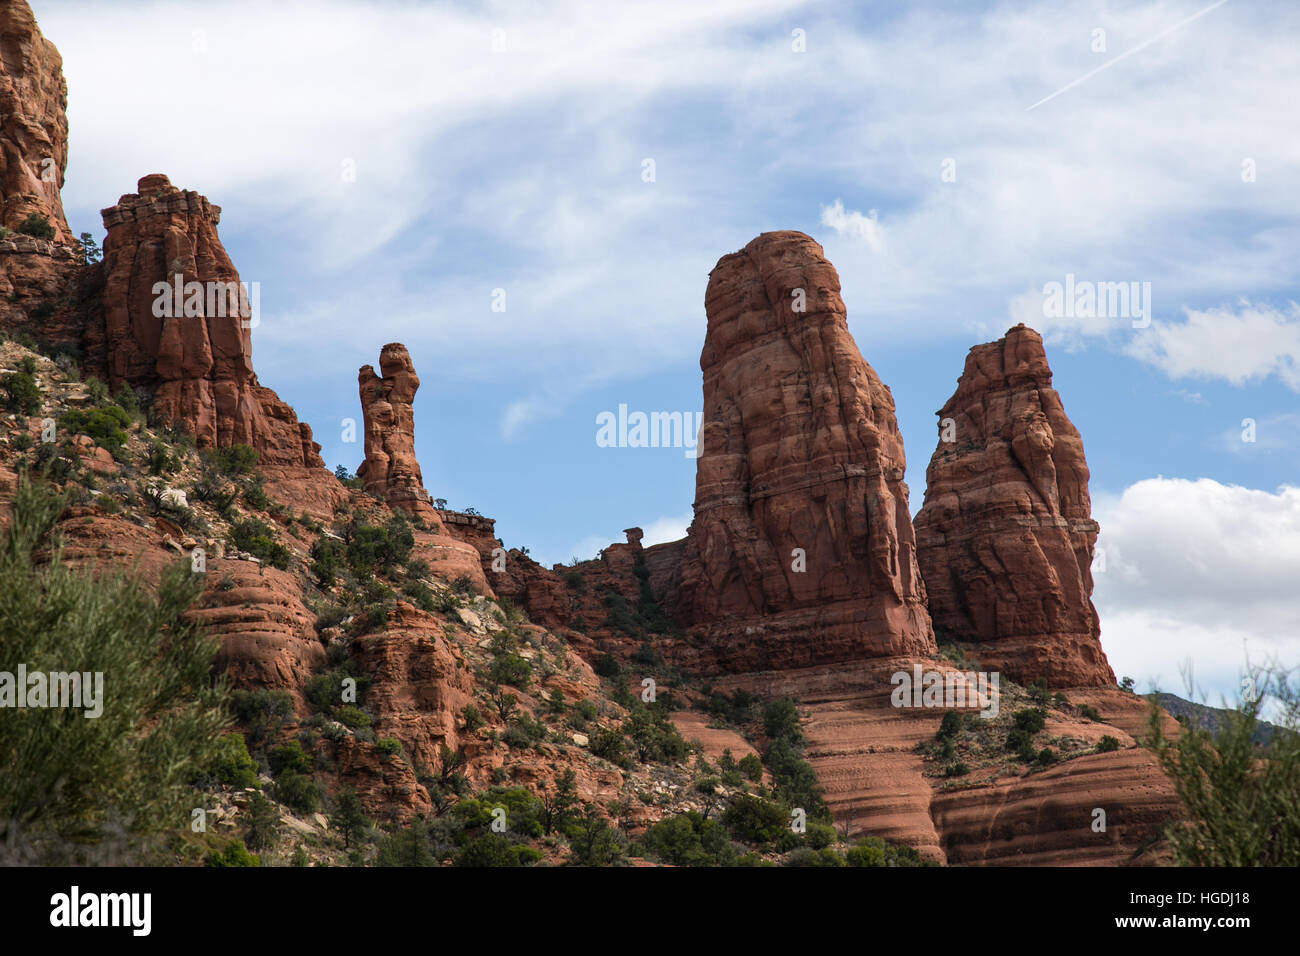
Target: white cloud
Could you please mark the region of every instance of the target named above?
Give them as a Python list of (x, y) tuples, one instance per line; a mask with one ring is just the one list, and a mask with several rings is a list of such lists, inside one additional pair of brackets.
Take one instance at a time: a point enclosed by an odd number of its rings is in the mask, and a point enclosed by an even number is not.
[(1185, 309), (1186, 321), (1178, 324), (1157, 321), (1141, 333), (1127, 349), (1128, 354), (1159, 368), (1172, 378), (1220, 378), (1238, 386), (1275, 375), (1292, 390), (1300, 392), (1300, 307), (1292, 301), (1284, 311), (1269, 305), (1242, 300), (1237, 308)]
[(643, 528), (644, 535), (643, 544), (645, 546), (675, 541), (685, 537), (688, 528), (693, 519), (693, 513), (689, 513), (679, 516), (667, 516), (656, 519)]
[(1104, 552), (1106, 569), (1095, 574), (1095, 602), (1101, 617), (1103, 646), (1117, 674), (1134, 676), (1142, 690), (1153, 680), (1174, 693), (1183, 693), (1180, 667), (1190, 657), (1197, 683), (1211, 691), (1215, 705), (1219, 694), (1234, 695), (1247, 658), (1256, 666), (1276, 655), (1285, 666), (1300, 665), (1300, 595), (1294, 584), (1300, 577), (1300, 487), (1283, 486), (1274, 493), (1211, 481), (1155, 478), (1143, 480), (1127, 488), (1120, 497), (1095, 496), (1093, 509), (1102, 529), (1098, 545)]
[(832, 205), (821, 207), (820, 223), (830, 228), (839, 234), (862, 240), (873, 252), (882, 252), (884, 247), (883, 229), (879, 223), (877, 209), (871, 209), (867, 216), (856, 210), (846, 211), (840, 199), (836, 199)]

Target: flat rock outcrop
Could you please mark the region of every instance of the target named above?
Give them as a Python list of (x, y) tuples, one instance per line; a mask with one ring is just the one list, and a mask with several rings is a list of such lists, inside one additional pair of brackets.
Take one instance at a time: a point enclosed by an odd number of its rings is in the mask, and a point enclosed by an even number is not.
[(151, 391), (153, 412), (192, 433), (200, 449), (245, 444), (258, 449), (263, 465), (323, 467), (310, 427), (298, 421), (291, 408), (258, 382), (251, 363), (251, 329), (257, 322), (254, 287), (243, 285), (217, 234), (221, 210), (198, 193), (175, 188), (163, 174), (153, 174), (139, 180), (138, 192), (122, 196), (117, 205), (102, 211), (108, 233), (104, 242), (103, 337), (89, 336), (91, 351), (101, 352), (114, 391), (124, 384)]
[(1038, 332), (1019, 324), (998, 341), (971, 348), (956, 391), (940, 411), (940, 441), (928, 467), (925, 501), (915, 520), (918, 557), (929, 596), (929, 609), (937, 632), (959, 641), (977, 642), (982, 665), (1004, 671), (1021, 684), (1044, 678), (1052, 686), (1114, 685), (1115, 679), (1100, 645), (1100, 621), (1091, 601), (1093, 551), (1099, 528), (1090, 515), (1089, 476), (1080, 435), (1064, 412)]
[(381, 349), (379, 374), (369, 365), (362, 366), (357, 375), (363, 416), (365, 461), (357, 468), (357, 476), (363, 480), (366, 490), (393, 506), (437, 522), (414, 450), (414, 428), (413, 401), (420, 384), (406, 347), (400, 343), (389, 343)]
[(930, 651), (934, 645), (910, 518), (904, 452), (891, 393), (862, 357), (848, 331), (838, 276), (818, 244), (802, 233), (787, 231), (762, 234), (740, 252), (724, 256), (710, 274), (705, 303), (708, 321), (702, 356), (704, 406), (693, 520), (685, 541), (646, 559), (660, 569), (654, 580), (677, 619), (693, 631), (701, 668), (735, 672), (770, 667), (778, 660), (794, 666)]

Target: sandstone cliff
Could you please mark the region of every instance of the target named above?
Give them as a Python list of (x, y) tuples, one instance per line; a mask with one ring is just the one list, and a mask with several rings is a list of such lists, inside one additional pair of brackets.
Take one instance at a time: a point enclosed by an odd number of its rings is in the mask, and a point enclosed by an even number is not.
[(710, 275), (705, 302), (708, 324), (700, 362), (704, 377), (704, 412), (693, 521), (678, 553), (655, 560), (670, 569), (656, 582), (676, 616), (695, 635), (699, 665), (733, 671), (768, 667), (776, 659), (793, 666), (928, 651), (934, 647), (922, 580), (917, 565), (904, 474), (905, 460), (891, 393), (861, 356), (848, 331), (838, 276), (817, 242), (796, 231), (761, 234), (740, 252), (723, 257)]
[(1099, 641), (1099, 619), (1090, 599), (1093, 583), (1090, 567), (1099, 526), (1090, 515), (1089, 476), (1080, 435), (1070, 421), (1054, 388), (1040, 335), (1020, 324), (999, 341), (971, 348), (956, 391), (940, 412), (940, 441), (928, 467), (925, 502), (915, 521), (918, 553), (936, 629), (957, 640), (979, 642), (982, 663), (1025, 683), (1040, 678), (1055, 686), (1115, 684)]

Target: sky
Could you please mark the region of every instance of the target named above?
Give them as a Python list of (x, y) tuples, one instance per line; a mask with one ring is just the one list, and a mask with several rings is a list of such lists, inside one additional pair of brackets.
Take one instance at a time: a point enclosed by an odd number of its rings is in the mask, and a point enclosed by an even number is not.
[[(684, 448), (602, 448), (595, 439), (601, 412), (700, 410), (704, 287), (713, 264), (763, 231), (794, 228), (817, 238), (840, 274), (851, 334), (896, 399), (914, 511), (920, 509), (939, 409), (954, 389), (967, 350), (1022, 321), (1044, 333), (1057, 390), (1084, 440), (1105, 568), (1095, 575), (1103, 645), (1117, 674), (1182, 694), (1190, 659), (1197, 699), (1235, 699), (1244, 662), (1300, 664), (1300, 264), (1299, 6), (1285, 2), (872, 3), (753, 0), (557, 3), (293, 2), (31, 0), (40, 26), (64, 56), (71, 144), (63, 197), (72, 231), (104, 235), (99, 212), (154, 171), (222, 206), (221, 238), (245, 281), (260, 283), (262, 312), (252, 355), (258, 376), (313, 426), (327, 463), (355, 469), (364, 452), (344, 439), (360, 416), (355, 373), (392, 340), (406, 343), (422, 382), (415, 404), (417, 452), (430, 493), (495, 518), (498, 536), (547, 564), (585, 558), (638, 524), (650, 543), (681, 537), (691, 517), (695, 461)], [(1094, 317), (1054, 307), (1050, 284), (1137, 283), (1129, 308)]]

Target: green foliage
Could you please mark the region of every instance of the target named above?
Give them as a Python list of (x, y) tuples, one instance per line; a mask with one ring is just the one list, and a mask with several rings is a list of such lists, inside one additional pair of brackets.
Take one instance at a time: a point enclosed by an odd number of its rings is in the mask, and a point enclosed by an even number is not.
[(221, 784), (240, 789), (258, 786), (257, 765), (248, 752), (243, 735), (238, 733), (229, 733), (221, 737), (207, 772)]
[(791, 867), (843, 867), (847, 865), (844, 857), (829, 847), (820, 849), (802, 847), (792, 851), (786, 856), (783, 865)]
[(242, 816), (245, 827), (245, 842), (251, 850), (260, 851), (271, 848), (275, 845), (280, 829), (280, 819), (279, 812), (274, 803), (259, 791), (252, 798), (244, 809)]
[(516, 867), (528, 865), (541, 859), (541, 853), (526, 846), (511, 844), (503, 834), (485, 833), (469, 841), (455, 856), (454, 865), (458, 867)]
[(18, 233), (46, 240), (53, 240), (56, 234), (56, 230), (47, 217), (37, 213), (30, 213), (17, 227)]
[(621, 666), (616, 658), (612, 655), (608, 653), (603, 653), (592, 667), (596, 674), (603, 677), (613, 678), (618, 676), (621, 670)]
[(228, 477), (252, 474), (260, 460), (257, 450), (245, 444), (237, 444), (225, 448), (215, 449), (204, 453), (204, 460), (212, 466), (219, 473)]
[[(1300, 687), (1287, 672), (1276, 669), (1251, 676), (1257, 692), (1241, 702), (1210, 730), (1195, 720), (1186, 720), (1174, 741), (1165, 736), (1162, 711), (1153, 701), (1148, 724), (1148, 742), (1166, 775), (1172, 780), (1184, 811), (1182, 818), (1168, 824), (1165, 831), (1177, 865), (1225, 867), (1265, 866), (1294, 867), (1300, 864)], [(1256, 744), (1260, 709), (1272, 697), (1282, 717), (1265, 744)]]
[(962, 727), (962, 717), (957, 711), (947, 711), (942, 718), (940, 727), (936, 734), (936, 739), (941, 740), (950, 740), (958, 734)]
[(83, 264), (90, 265), (100, 262), (102, 257), (101, 251), (92, 233), (83, 231), (80, 235), (80, 243), (82, 248), (83, 260)]
[(490, 673), (490, 679), (495, 683), (510, 685), (522, 689), (527, 687), (532, 671), (531, 666), (527, 660), (516, 654), (508, 653), (497, 657), (491, 666)]
[(658, 862), (681, 866), (729, 866), (735, 862), (736, 854), (723, 825), (713, 820), (707, 820), (695, 810), (662, 819), (648, 828), (641, 838), (641, 845), (646, 855)]
[(124, 383), (120, 388), (113, 400), (116, 405), (131, 416), (138, 414), (141, 409), (139, 398), (136, 392)]
[(231, 709), (237, 720), (248, 728), (251, 741), (256, 745), (266, 740), (273, 739), (277, 731), (293, 713), (293, 698), (285, 691), (271, 691), (259, 689), (254, 691), (236, 690), (231, 694)]
[(344, 837), (346, 848), (350, 848), (353, 839), (363, 839), (372, 826), (356, 793), (351, 789), (345, 789), (339, 792), (335, 812), (329, 816), (330, 827)]
[(1039, 709), (1025, 709), (1013, 714), (1013, 728), (1025, 731), (1030, 734), (1036, 734), (1044, 729), (1046, 716), (1045, 712)]
[(5, 374), (0, 380), (0, 387), (4, 392), (4, 408), (9, 411), (16, 412), (23, 415), (36, 415), (41, 408), (42, 396), (40, 388), (31, 372), (20, 371)]
[(755, 754), (751, 753), (742, 758), (738, 763), (737, 767), (743, 777), (752, 782), (759, 782), (762, 778), (763, 766), (760, 758)]
[(421, 820), (416, 820), (409, 825), (396, 830), (382, 839), (379, 843), (376, 858), (376, 865), (386, 867), (427, 867), (437, 865), (437, 860), (430, 849), (428, 825)]
[(789, 808), (804, 808), (810, 820), (829, 820), (829, 811), (825, 804), (812, 767), (802, 756), (800, 749), (785, 738), (778, 738), (768, 749), (764, 756), (764, 763), (773, 776), (776, 796)]
[(848, 867), (919, 867), (935, 865), (926, 861), (911, 847), (892, 845), (878, 838), (868, 837), (858, 841), (845, 854)]
[(488, 831), (488, 835), (498, 838), (505, 835), (490, 832), (490, 827), (494, 819), (493, 810), (504, 809), (507, 831), (529, 839), (543, 836), (543, 818), (546, 812), (543, 802), (524, 787), (493, 787), (476, 798), (467, 798), (456, 803), (452, 809), (453, 816), (466, 829), (472, 831)]
[(666, 707), (647, 706), (635, 700), (622, 726), (622, 732), (631, 739), (634, 752), (638, 760), (643, 763), (649, 762), (672, 763), (685, 759), (689, 752), (689, 746), (670, 721)]
[(381, 738), (376, 741), (376, 747), (380, 752), (390, 756), (394, 756), (399, 755), (402, 751), (402, 747), (400, 742), (393, 738)]
[(299, 742), (294, 740), (273, 750), (268, 756), (268, 760), (272, 775), (278, 777), (286, 772), (305, 773), (310, 773), (312, 769), (312, 758), (304, 752)]
[(234, 549), (249, 553), (276, 568), (283, 570), (288, 569), (292, 556), (288, 549), (276, 539), (274, 530), (265, 523), (256, 518), (248, 517), (235, 522), (230, 526), (229, 541)]
[[(54, 862), (92, 853), (115, 830), (131, 842), (129, 855), (148, 852), (151, 837), (186, 825), (192, 802), (189, 783), (212, 764), (229, 719), (224, 710), (227, 689), (210, 675), (217, 645), (185, 616), (201, 589), (186, 562), (165, 569), (152, 592), (129, 577), (100, 572), (92, 576), (70, 570), (49, 535), (64, 506), (62, 498), (20, 476), (7, 525), (0, 534), (0, 646), (9, 665), (25, 663), (29, 673), (100, 673), (102, 682), (91, 679), (82, 687), (82, 706), (42, 706), (5, 714), (0, 726), (0, 857), (10, 862)], [(49, 556), (35, 560), (36, 550), (46, 548)]]
[(770, 740), (784, 739), (793, 744), (802, 743), (803, 739), (797, 707), (793, 699), (781, 698), (768, 702), (763, 709), (763, 722), (764, 732)]
[(750, 844), (766, 844), (779, 839), (783, 833), (789, 831), (790, 818), (781, 806), (749, 795), (739, 794), (732, 798), (722, 817), (722, 821), (734, 838)]
[(346, 547), (348, 563), (357, 574), (389, 573), (407, 560), (414, 544), (414, 538), (408, 521), (399, 515), (394, 517), (383, 526), (358, 525), (350, 529), (350, 534)]
[(205, 867), (255, 867), (260, 866), (260, 859), (248, 851), (243, 841), (236, 839), (228, 842), (222, 850), (210, 852), (205, 859)]
[(300, 814), (315, 812), (320, 809), (320, 794), (318, 786), (312, 777), (305, 773), (287, 771), (281, 774), (274, 787), (274, 797), (281, 803)]
[(310, 551), (310, 573), (323, 588), (332, 587), (342, 571), (344, 564), (345, 552), (343, 543), (330, 537), (320, 536), (313, 544)]
[(1079, 709), (1080, 715), (1086, 719), (1095, 722), (1101, 722), (1102, 718), (1096, 708), (1089, 705), (1081, 705)]
[(1120, 749), (1120, 741), (1112, 735), (1104, 735), (1097, 744), (1097, 748), (1098, 752), (1112, 752)]
[(611, 866), (622, 861), (626, 851), (625, 842), (619, 833), (613, 829), (596, 808), (588, 806), (579, 818), (569, 824), (566, 830), (570, 847), (570, 861), (576, 865), (589, 866)]

